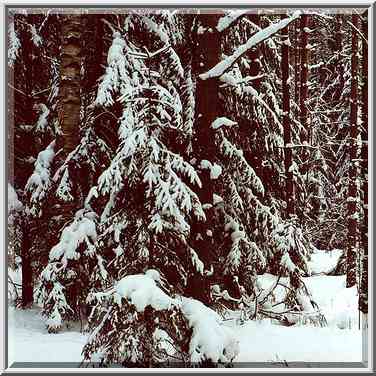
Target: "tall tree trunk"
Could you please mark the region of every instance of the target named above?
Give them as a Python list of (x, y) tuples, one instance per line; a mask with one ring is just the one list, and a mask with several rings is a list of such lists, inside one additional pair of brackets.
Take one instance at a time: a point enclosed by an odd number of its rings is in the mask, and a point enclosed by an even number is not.
[[(294, 214), (294, 195), (293, 172), (291, 171), (292, 161), (292, 148), (288, 147), (291, 142), (290, 106), (290, 102), (289, 61), (289, 29), (288, 26), (281, 31), (282, 39), (282, 57), (281, 61), (282, 79), (282, 89), (283, 123), (284, 134), (285, 154), (284, 158), (285, 174), (285, 201), (287, 205), (286, 211), (287, 217), (289, 217)], [(285, 14), (283, 18), (287, 17)]]
[[(358, 39), (357, 32), (351, 28), (352, 32), (351, 79), (350, 110), (350, 136), (349, 140), (350, 154), (349, 183), (348, 188), (347, 206), (348, 218), (348, 236), (346, 268), (347, 268), (346, 279), (346, 287), (353, 287), (356, 283), (356, 251), (358, 239), (357, 200), (357, 187), (356, 183), (357, 175), (357, 143), (358, 131), (357, 122), (358, 100), (358, 81), (357, 77), (358, 71), (358, 59), (357, 55), (358, 51)], [(352, 23), (356, 29), (358, 27), (358, 15), (352, 14)]]
[[(211, 123), (218, 117), (220, 112), (219, 103), (219, 86), (217, 78), (202, 80), (198, 77), (196, 87), (196, 100), (195, 113), (196, 117), (195, 130), (197, 138), (197, 145), (203, 160), (213, 161), (216, 154), (214, 131), (211, 127)], [(204, 73), (217, 64), (220, 59), (220, 35), (215, 30), (220, 14), (201, 14), (199, 18), (202, 26), (207, 30), (203, 34), (199, 35), (196, 53), (197, 75)], [(210, 179), (210, 172), (205, 168), (201, 175), (202, 183), (202, 188), (199, 192), (199, 196), (202, 203), (212, 203), (213, 193), (212, 185)]]
[[(33, 109), (34, 101), (33, 97), (34, 69), (33, 54), (35, 50), (34, 45), (30, 37), (30, 33), (27, 27), (23, 27), (20, 35), (22, 46), (22, 61), (24, 66), (25, 84), (24, 88), (26, 96), (25, 107), (23, 115), (23, 119), (25, 123), (30, 125), (34, 124), (36, 120), (35, 113)], [(22, 308), (29, 308), (33, 303), (33, 272), (31, 262), (32, 258), (31, 251), (32, 245), (30, 229), (33, 219), (28, 216), (22, 220), (21, 267), (22, 265)], [(34, 19), (33, 15), (27, 15), (25, 18), (25, 22), (33, 24)], [(24, 174), (22, 183), (26, 183), (28, 175)], [(15, 175), (19, 175), (19, 171), (15, 171)], [(34, 153), (35, 155), (35, 150), (32, 150)], [(34, 144), (32, 147), (34, 149)]]
[[(303, 142), (308, 142), (309, 137), (308, 120), (308, 112), (306, 103), (308, 98), (308, 69), (309, 59), (308, 38), (308, 34), (305, 29), (308, 28), (309, 22), (309, 17), (306, 13), (301, 16), (301, 23), (300, 27), (301, 37), (301, 65), (300, 98), (300, 121), (303, 127), (301, 136)], [(306, 149), (303, 150), (306, 152)]]
[(300, 58), (299, 37), (300, 30), (299, 27), (299, 22), (295, 22), (294, 31), (294, 84), (294, 99), (297, 106), (299, 103), (300, 92), (299, 88), (300, 74), (299, 70)]
[[(309, 128), (307, 103), (308, 95), (308, 66), (309, 60), (308, 37), (307, 29), (309, 24), (309, 15), (303, 14), (301, 17), (300, 27), (301, 43), (300, 50), (301, 48), (300, 75), (300, 105), (299, 103), (300, 111), (300, 122), (302, 126), (300, 137), (301, 142), (303, 145), (308, 144), (309, 138)], [(308, 147), (303, 146), (301, 152), (301, 173), (305, 182), (305, 192), (301, 193), (303, 194), (301, 204), (303, 206), (301, 210), (302, 214), (301, 219), (303, 219), (308, 208), (308, 198), (309, 194), (308, 185), (308, 174), (309, 152)]]
[(64, 14), (62, 18), (62, 42), (61, 57), (60, 76), (61, 80), (60, 84), (59, 101), (59, 116), (62, 134), (59, 144), (62, 148), (65, 156), (71, 152), (78, 145), (79, 135), (80, 116), (81, 100), (80, 96), (81, 82), (80, 72), (81, 68), (81, 20), (80, 9), (74, 13), (68, 14)]
[[(240, 144), (244, 152), (244, 156), (247, 161), (254, 169), (256, 173), (262, 180), (266, 191), (271, 188), (271, 184), (270, 173), (268, 173), (267, 168), (263, 167), (262, 162), (261, 152), (260, 148), (255, 148), (254, 142), (251, 136), (252, 133), (257, 132), (257, 136), (260, 140), (265, 138), (265, 135), (258, 122), (257, 116), (251, 117), (251, 116), (239, 122), (239, 134)], [(260, 75), (261, 68), (260, 57), (260, 48), (258, 45), (246, 52), (246, 56), (249, 60), (249, 68), (247, 74), (252, 77), (256, 77)], [(256, 26), (260, 26), (260, 16), (256, 13), (252, 13), (246, 16), (249, 21)], [(261, 79), (256, 79), (252, 81), (252, 87), (258, 92), (260, 91)], [(254, 100), (250, 100), (248, 104), (251, 113), (255, 111), (255, 106), (258, 103)]]
[(361, 235), (361, 241), (363, 250), (362, 269), (360, 284), (359, 303), (359, 310), (364, 313), (368, 313), (368, 44), (368, 14), (366, 13), (361, 16), (364, 17), (362, 24), (362, 28), (363, 34), (367, 41), (362, 38), (362, 76), (363, 82), (361, 96), (362, 94), (362, 114), (361, 118), (362, 124), (362, 130), (361, 134), (362, 144), (362, 173), (363, 181), (362, 188), (364, 197), (363, 198), (363, 213), (364, 217)]
[[(198, 76), (207, 71), (219, 62), (221, 56), (220, 35), (216, 30), (216, 26), (222, 13), (209, 13), (205, 11), (197, 16), (197, 27), (202, 27), (205, 31), (201, 34), (197, 34), (197, 40), (194, 59), (194, 70), (197, 77), (196, 90), (195, 119), (195, 136), (194, 143), (195, 155), (199, 155), (202, 160), (214, 161), (216, 156), (215, 137), (215, 132), (211, 127), (212, 122), (218, 117), (220, 112), (219, 89), (218, 79), (201, 80)], [(196, 237), (193, 242), (196, 251), (204, 264), (205, 268), (209, 269), (215, 258), (214, 243), (209, 231), (214, 213), (212, 207), (205, 210), (206, 222), (193, 223), (192, 232)], [(199, 169), (202, 186), (198, 191), (198, 195), (202, 204), (213, 204), (213, 183), (210, 178), (210, 171), (207, 169)], [(209, 297), (208, 287), (203, 277), (197, 273), (194, 273), (191, 279), (189, 289), (189, 294), (194, 297), (204, 301), (208, 301)]]

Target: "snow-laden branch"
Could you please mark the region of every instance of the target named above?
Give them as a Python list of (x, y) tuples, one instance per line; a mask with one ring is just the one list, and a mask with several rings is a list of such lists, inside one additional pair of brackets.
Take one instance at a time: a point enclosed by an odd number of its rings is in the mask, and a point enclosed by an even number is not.
[(233, 66), (235, 62), (249, 50), (258, 44), (264, 41), (269, 38), (280, 30), (286, 27), (290, 23), (301, 16), (301, 11), (296, 11), (292, 16), (287, 18), (283, 19), (277, 23), (273, 24), (266, 28), (261, 30), (255, 34), (244, 44), (238, 47), (234, 53), (220, 62), (208, 71), (200, 75), (200, 79), (205, 80), (212, 78), (218, 77), (220, 76)]
[(221, 17), (218, 21), (217, 27), (216, 28), (219, 32), (223, 32), (226, 29), (239, 18), (244, 15), (250, 12), (248, 11), (250, 10), (236, 10), (238, 11), (233, 11), (228, 14), (225, 16)]
[(349, 21), (346, 22), (356, 31), (356, 33), (366, 42), (364, 43), (368, 44), (368, 40), (367, 39), (364, 35), (354, 24)]

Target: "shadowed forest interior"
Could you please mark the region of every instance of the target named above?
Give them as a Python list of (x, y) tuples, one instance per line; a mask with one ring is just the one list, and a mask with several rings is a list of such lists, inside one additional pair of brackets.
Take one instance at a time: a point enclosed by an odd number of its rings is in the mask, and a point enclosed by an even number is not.
[[(250, 351), (246, 355), (237, 334), (240, 326), (259, 322), (279, 330), (311, 327), (347, 331), (362, 328), (367, 324), (368, 300), (368, 32), (367, 9), (197, 9), (105, 8), (101, 9), (13, 8), (8, 9), (8, 269), (9, 301), (15, 315), (20, 310), (38, 313), (49, 336), (56, 336), (78, 325), (85, 338), (80, 356), (84, 364), (154, 367), (174, 365), (207, 367), (244, 361), (258, 361)], [(321, 360), (312, 352), (310, 362)], [(253, 332), (264, 327), (252, 326)]]

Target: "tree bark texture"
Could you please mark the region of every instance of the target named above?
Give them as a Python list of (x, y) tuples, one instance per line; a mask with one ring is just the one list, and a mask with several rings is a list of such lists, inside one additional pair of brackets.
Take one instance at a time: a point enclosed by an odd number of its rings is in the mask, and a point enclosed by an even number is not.
[[(347, 287), (353, 287), (356, 283), (356, 263), (358, 236), (357, 202), (357, 187), (356, 183), (357, 175), (357, 149), (358, 127), (357, 121), (358, 103), (357, 99), (358, 91), (358, 56), (358, 39), (357, 32), (351, 28), (352, 32), (351, 79), (350, 110), (350, 122), (349, 147), (350, 156), (349, 179), (347, 201), (348, 223), (347, 265), (346, 284)], [(351, 23), (358, 29), (358, 15), (352, 15)]]
[[(284, 138), (285, 150), (284, 160), (285, 174), (285, 201), (287, 206), (286, 211), (287, 217), (288, 217), (294, 214), (294, 193), (293, 172), (291, 171), (292, 161), (292, 148), (285, 146), (291, 143), (291, 134), (290, 111), (290, 104), (289, 61), (289, 47), (288, 43), (289, 33), (288, 25), (286, 28), (282, 29), (281, 33), (282, 37), (282, 57), (281, 61), (282, 79), (282, 97), (283, 119)], [(286, 18), (287, 16), (282, 17)]]
[[(364, 313), (368, 313), (368, 46), (366, 41), (362, 40), (362, 75), (363, 83), (361, 91), (362, 103), (362, 117), (361, 115), (362, 129), (361, 135), (362, 141), (362, 173), (363, 181), (362, 185), (363, 195), (363, 218), (361, 238), (363, 251), (362, 270), (360, 283), (359, 302), (359, 310)], [(368, 25), (367, 12), (361, 16), (364, 17), (362, 24), (362, 33), (368, 42)]]
[(62, 29), (63, 38), (62, 43), (60, 76), (61, 80), (60, 85), (60, 101), (59, 116), (62, 134), (60, 145), (63, 149), (65, 155), (69, 154), (77, 145), (79, 140), (81, 97), (80, 93), (81, 91), (81, 36), (82, 32), (81, 27), (81, 14), (63, 14)]

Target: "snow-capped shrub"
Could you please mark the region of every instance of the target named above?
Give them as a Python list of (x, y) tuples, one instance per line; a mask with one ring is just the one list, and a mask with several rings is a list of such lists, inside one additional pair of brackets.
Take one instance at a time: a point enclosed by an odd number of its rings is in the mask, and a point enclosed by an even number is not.
[(301, 277), (310, 275), (309, 262), (312, 250), (310, 245), (304, 237), (300, 228), (295, 224), (290, 221), (286, 221), (279, 224), (273, 231), (271, 235), (271, 251), (269, 257), (269, 271), (273, 274), (279, 276), (289, 276), (289, 292), (286, 297), (289, 306), (296, 307), (300, 310), (310, 312), (315, 309), (317, 305), (312, 299)]
[(114, 365), (147, 367), (158, 366), (191, 366), (195, 364), (199, 365), (204, 362), (221, 363), (230, 363), (238, 353), (238, 344), (230, 329), (222, 325), (220, 317), (213, 311), (198, 301), (180, 296), (170, 297), (162, 288), (160, 284), (160, 274), (155, 270), (147, 270), (145, 274), (129, 275), (120, 280), (110, 290), (90, 294), (88, 300), (95, 302), (90, 318), (90, 324), (92, 332), (83, 351), (85, 361), (97, 362), (104, 367)]
[(308, 263), (312, 249), (306, 238), (305, 239), (301, 230), (296, 224), (288, 221), (278, 224), (271, 234), (270, 244), (271, 248), (270, 256), (271, 260), (270, 269), (276, 274), (282, 273), (284, 275), (294, 273), (304, 276), (310, 275), (309, 265)]

